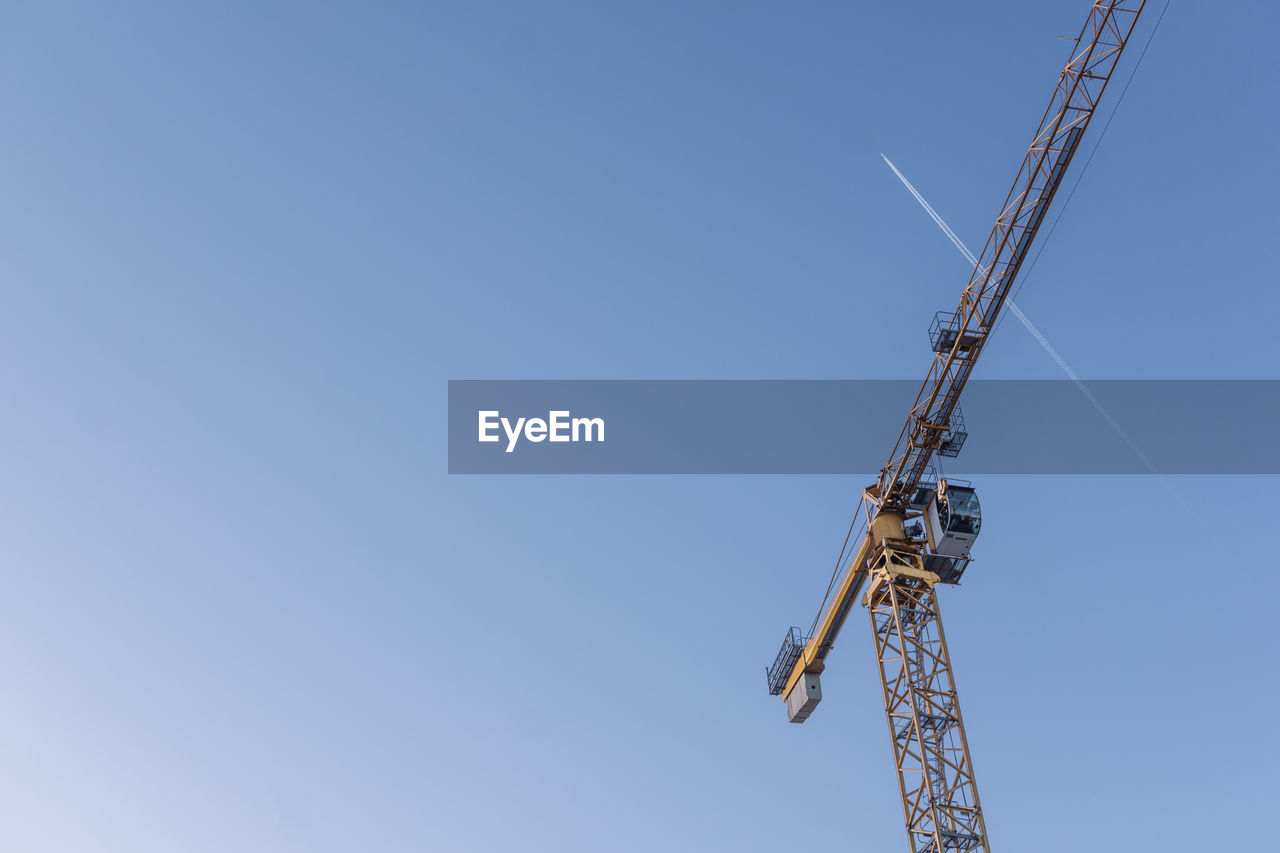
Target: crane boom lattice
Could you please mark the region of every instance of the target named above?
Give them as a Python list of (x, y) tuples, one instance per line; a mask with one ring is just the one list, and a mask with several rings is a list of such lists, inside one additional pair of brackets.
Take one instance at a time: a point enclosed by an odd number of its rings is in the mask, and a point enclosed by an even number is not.
[(886, 504), (904, 510), (934, 456), (946, 438), (959, 397), (990, 334), (1033, 241), (1138, 18), (1145, 0), (1094, 3), (1007, 197), (954, 313), (940, 317), (941, 334), (934, 338), (935, 356), (889, 460), (879, 476), (879, 492)]
[(869, 611), (911, 853), (989, 852), (989, 844), (936, 594), (937, 584), (959, 582), (981, 524), (981, 510), (971, 484), (929, 478), (933, 457), (958, 455), (968, 434), (957, 402), (997, 322), (1031, 246), (1145, 4), (1145, 0), (1094, 0), (1050, 101), (955, 311), (939, 313), (928, 331), (934, 359), (879, 479), (862, 493), (867, 529), (808, 637), (792, 627), (767, 675), (770, 693), (782, 696), (791, 722), (804, 722), (821, 700), (820, 674), (851, 609), (859, 600)]

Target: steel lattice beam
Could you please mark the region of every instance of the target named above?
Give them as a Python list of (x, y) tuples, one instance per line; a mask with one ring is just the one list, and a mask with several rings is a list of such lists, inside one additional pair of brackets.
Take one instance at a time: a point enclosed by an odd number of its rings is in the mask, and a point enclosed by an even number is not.
[(781, 694), (793, 722), (803, 722), (822, 696), (815, 685), (795, 694), (804, 676), (820, 674), (844, 622), (860, 596), (869, 610), (911, 853), (945, 853), (949, 851), (990, 851), (934, 587), (939, 577), (924, 569), (925, 544), (905, 534), (903, 524), (912, 513), (912, 498), (933, 457), (951, 431), (959, 397), (994, 327), (1064, 176), (1144, 6), (1146, 0), (1095, 0), (956, 310), (938, 324), (933, 361), (878, 482), (863, 492), (868, 528), (802, 648), (793, 630), (769, 673), (770, 692)]
[(866, 597), (874, 639), (911, 853), (944, 853), (950, 851), (988, 851), (989, 847), (947, 647), (932, 579), (922, 568), (918, 553), (885, 549)]
[(937, 352), (877, 485), (886, 506), (904, 509), (951, 425), (951, 418), (961, 393), (995, 323), (1031, 245), (1142, 10), (1145, 0), (1097, 0), (1093, 5), (1017, 175), (953, 317), (954, 342), (948, 350)]

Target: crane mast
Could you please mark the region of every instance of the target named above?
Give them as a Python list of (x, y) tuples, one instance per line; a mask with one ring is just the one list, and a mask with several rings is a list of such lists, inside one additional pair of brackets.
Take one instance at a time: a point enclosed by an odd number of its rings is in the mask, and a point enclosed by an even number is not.
[(838, 634), (859, 596), (869, 613), (911, 853), (990, 850), (936, 594), (937, 584), (958, 582), (969, 561), (969, 548), (979, 531), (980, 513), (972, 487), (927, 479), (934, 454), (955, 457), (968, 437), (957, 401), (999, 317), (1009, 293), (1142, 10), (1146, 0), (1095, 0), (956, 310), (939, 313), (928, 331), (935, 356), (878, 482), (864, 490), (860, 510), (867, 528), (809, 636), (792, 627), (768, 675), (770, 693), (782, 696), (791, 722), (804, 722), (822, 698), (819, 677)]

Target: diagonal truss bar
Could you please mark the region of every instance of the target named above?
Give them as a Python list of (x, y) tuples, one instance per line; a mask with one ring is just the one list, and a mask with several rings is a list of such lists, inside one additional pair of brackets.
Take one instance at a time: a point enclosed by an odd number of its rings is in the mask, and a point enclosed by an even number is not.
[[(771, 692), (780, 693), (788, 704), (805, 673), (821, 673), (840, 628), (859, 597), (869, 612), (911, 853), (989, 852), (990, 848), (934, 587), (939, 576), (924, 569), (923, 544), (904, 533), (903, 522), (911, 515), (912, 496), (950, 429), (959, 397), (996, 322), (1049, 207), (1144, 6), (1146, 0), (1095, 0), (959, 303), (935, 346), (938, 350), (878, 482), (863, 492), (868, 529), (802, 650), (791, 634), (770, 677)], [(815, 705), (821, 695), (801, 698)]]
[[(911, 853), (945, 853), (949, 851), (990, 851), (932, 578), (921, 569), (917, 553), (888, 553), (865, 598), (869, 610)], [(894, 563), (914, 567), (901, 574), (893, 568)]]
[(951, 330), (956, 331), (951, 348), (935, 354), (934, 359), (878, 483), (878, 492), (886, 507), (904, 509), (947, 432), (960, 395), (996, 321), (1014, 281), (1134, 27), (1146, 0), (1095, 0), (1054, 93), (951, 321)]

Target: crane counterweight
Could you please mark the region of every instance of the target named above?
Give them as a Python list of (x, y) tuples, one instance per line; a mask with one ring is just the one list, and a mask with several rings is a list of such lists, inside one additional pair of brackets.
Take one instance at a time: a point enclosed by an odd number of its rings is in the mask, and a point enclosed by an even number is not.
[(796, 683), (786, 697), (785, 701), (789, 722), (796, 723), (802, 723), (810, 715), (821, 699), (821, 690), (819, 674), (806, 672)]
[(937, 313), (928, 333), (934, 359), (892, 451), (875, 484), (864, 490), (859, 513), (865, 515), (866, 529), (807, 637), (792, 627), (767, 674), (770, 694), (782, 696), (791, 723), (807, 720), (822, 698), (819, 674), (854, 603), (861, 603), (869, 612), (910, 847), (913, 853), (990, 850), (936, 596), (937, 584), (956, 584), (970, 561), (970, 552), (981, 527), (981, 509), (971, 484), (928, 477), (934, 456), (956, 456), (969, 436), (958, 403), (967, 380), (990, 337), (1019, 272), (1143, 8), (1146, 0), (1094, 0), (1046, 111), (955, 311)]

